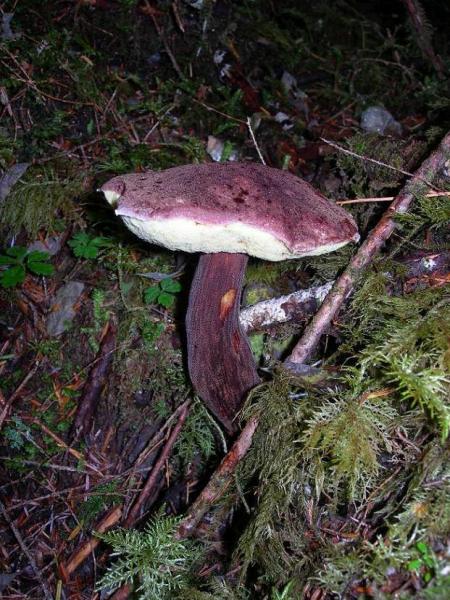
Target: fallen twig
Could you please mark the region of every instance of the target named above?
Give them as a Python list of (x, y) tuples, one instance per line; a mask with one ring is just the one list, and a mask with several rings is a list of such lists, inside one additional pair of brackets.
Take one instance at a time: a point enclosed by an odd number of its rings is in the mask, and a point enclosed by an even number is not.
[(249, 131), (252, 141), (256, 150), (261, 163), (264, 165), (266, 165), (264, 158), (260, 149), (257, 141), (252, 127), (251, 118), (247, 116), (247, 127)]
[(139, 520), (142, 507), (146, 502), (153, 490), (158, 477), (162, 470), (172, 451), (173, 447), (189, 413), (190, 405), (191, 400), (186, 400), (182, 405), (178, 420), (169, 436), (165, 445), (152, 470), (150, 475), (139, 496), (129, 513), (124, 523), (124, 527), (131, 527), (135, 522)]
[(110, 320), (107, 324), (102, 337), (96, 359), (89, 373), (83, 388), (83, 392), (78, 404), (76, 415), (74, 419), (72, 431), (73, 433), (73, 438), (77, 439), (88, 432), (91, 427), (95, 408), (106, 381), (106, 377), (112, 362), (116, 341), (116, 327)]
[(417, 0), (403, 0), (403, 2), (406, 6), (413, 26), (417, 34), (416, 39), (425, 57), (429, 59), (440, 80), (444, 80), (445, 78), (443, 62), (439, 55), (436, 54), (431, 43), (431, 36), (428, 30), (425, 13), (421, 5)]
[(34, 366), (28, 373), (24, 378), (16, 389), (11, 395), (7, 401), (2, 402), (2, 410), (0, 414), (0, 428), (1, 430), (4, 421), (7, 416), (10, 409), (15, 399), (19, 396), (21, 392), (28, 382), (34, 375), (40, 366), (40, 362), (37, 360)]
[[(71, 574), (80, 566), (99, 544), (101, 540), (95, 537), (91, 537), (90, 539), (74, 552), (65, 564), (61, 563), (60, 566), (60, 571), (63, 579), (67, 582)], [(95, 528), (95, 531), (99, 533), (103, 533), (118, 523), (122, 515), (122, 507), (120, 506), (112, 509), (105, 515)]]
[(326, 331), (344, 301), (351, 293), (357, 279), (379, 251), (396, 228), (395, 217), (400, 214), (407, 212), (415, 196), (424, 192), (430, 178), (434, 178), (444, 167), (450, 153), (450, 133), (447, 133), (437, 150), (427, 159), (423, 162), (410, 181), (408, 181), (355, 254), (346, 269), (338, 279), (329, 293), (311, 322), (306, 328), (301, 338), (288, 358), (285, 362), (285, 366), (294, 370), (310, 358), (321, 337)]
[[(338, 205), (344, 205), (364, 203), (387, 202), (394, 200), (395, 196), (387, 196), (383, 197), (374, 197), (360, 198), (341, 200), (337, 200), (336, 203)], [(450, 192), (441, 191), (443, 192), (431, 192), (424, 194), (424, 197), (431, 197), (450, 196)]]
[(192, 505), (188, 513), (179, 526), (176, 534), (178, 538), (183, 538), (191, 535), (205, 514), (216, 500), (222, 496), (231, 483), (235, 472), (236, 467), (249, 450), (253, 435), (258, 425), (258, 419), (254, 416), (246, 424), (240, 433), (229, 452), (223, 459), (206, 486)]
[(424, 177), (426, 171), (420, 174), (417, 172), (414, 174), (405, 170), (395, 167), (387, 163), (359, 154), (341, 146), (329, 140), (324, 138), (319, 138), (324, 142), (332, 147), (333, 147), (343, 153), (367, 162), (370, 162), (377, 165), (394, 171), (413, 178), (417, 181), (419, 180), (426, 184), (438, 192), (440, 192), (428, 179)]
[[(266, 329), (279, 324), (291, 322), (298, 322), (315, 313), (334, 284), (334, 280), (320, 286), (316, 286), (303, 290), (299, 290), (290, 294), (257, 303), (242, 310), (240, 314), (240, 324), (244, 331), (248, 333), (257, 330)], [(414, 255), (399, 257), (398, 262), (406, 267), (405, 282), (402, 286), (404, 293), (409, 293), (421, 285), (435, 286), (448, 281), (448, 273), (450, 261), (450, 252), (446, 251), (438, 252), (421, 252)]]
[(323, 285), (297, 291), (290, 294), (257, 303), (242, 310), (240, 314), (240, 322), (241, 326), (245, 332), (256, 330), (275, 325), (292, 321), (299, 317), (303, 317), (313, 314), (318, 308), (334, 283), (330, 282)]

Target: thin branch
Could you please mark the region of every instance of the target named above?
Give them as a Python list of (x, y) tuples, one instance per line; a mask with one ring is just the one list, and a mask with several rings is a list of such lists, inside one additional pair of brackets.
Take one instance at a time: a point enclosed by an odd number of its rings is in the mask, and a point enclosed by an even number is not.
[(254, 416), (247, 423), (240, 433), (229, 452), (223, 459), (206, 486), (192, 505), (188, 513), (179, 526), (176, 534), (178, 538), (183, 538), (191, 535), (203, 517), (217, 499), (223, 495), (233, 481), (236, 467), (249, 450), (254, 433), (258, 425), (258, 419)]
[(275, 325), (292, 321), (299, 317), (314, 314), (334, 283), (330, 282), (320, 286), (315, 286), (304, 290), (300, 290), (293, 293), (257, 303), (242, 310), (240, 314), (240, 323), (242, 328), (247, 332), (261, 329)]
[(450, 131), (444, 138), (436, 151), (427, 159), (423, 162), (410, 181), (405, 185), (350, 261), (349, 265), (338, 279), (322, 304), (319, 310), (308, 326), (291, 354), (285, 362), (286, 367), (294, 370), (309, 360), (321, 337), (327, 330), (330, 324), (337, 314), (342, 304), (352, 292), (357, 280), (396, 228), (395, 217), (407, 212), (415, 196), (425, 192), (424, 183), (431, 178), (435, 178), (443, 169), (450, 154)]
[(324, 142), (332, 147), (333, 147), (343, 153), (367, 162), (370, 162), (377, 165), (394, 171), (400, 173), (409, 177), (413, 177), (417, 180), (421, 181), (438, 192), (441, 191), (435, 187), (433, 183), (432, 183), (422, 175), (418, 175), (398, 168), (391, 165), (366, 156), (361, 155), (343, 147), (331, 141), (324, 138), (319, 138)]
[[(394, 200), (395, 196), (387, 196), (383, 197), (375, 197), (361, 198), (341, 200), (336, 201), (336, 205), (344, 205), (366, 203), (385, 202), (389, 202)], [(424, 194), (424, 197), (430, 198), (437, 197), (446, 196), (450, 196), (450, 192), (431, 192)]]
[(416, 0), (402, 0), (407, 9), (413, 26), (417, 34), (415, 37), (422, 52), (425, 58), (429, 59), (438, 76), (441, 81), (445, 79), (445, 69), (444, 64), (440, 56), (435, 53), (431, 41), (431, 36), (428, 30), (430, 28), (427, 22), (425, 13), (420, 3)]
[(7, 416), (10, 409), (12, 405), (15, 400), (19, 395), (30, 379), (34, 376), (40, 365), (40, 361), (37, 360), (34, 366), (28, 373), (21, 382), (14, 392), (13, 392), (8, 400), (4, 402), (2, 400), (2, 411), (0, 414), (0, 428), (1, 430), (4, 421)]
[(250, 117), (247, 117), (247, 126), (254, 145), (257, 152), (260, 160), (263, 165), (266, 165), (266, 163), (263, 156), (258, 144), (251, 124), (251, 120)]
[[(66, 582), (69, 580), (71, 574), (86, 560), (88, 556), (92, 554), (95, 549), (99, 544), (101, 540), (97, 537), (92, 537), (79, 548), (75, 550), (66, 563), (60, 563), (60, 569)], [(111, 508), (94, 529), (98, 533), (104, 533), (116, 524), (118, 523), (122, 515), (122, 506)]]
[(128, 515), (124, 523), (124, 527), (131, 527), (135, 522), (139, 520), (141, 510), (154, 488), (156, 481), (171, 453), (174, 445), (188, 415), (190, 407), (190, 400), (184, 401), (184, 403), (177, 422), (172, 431), (161, 453), (156, 462), (148, 479), (139, 496)]

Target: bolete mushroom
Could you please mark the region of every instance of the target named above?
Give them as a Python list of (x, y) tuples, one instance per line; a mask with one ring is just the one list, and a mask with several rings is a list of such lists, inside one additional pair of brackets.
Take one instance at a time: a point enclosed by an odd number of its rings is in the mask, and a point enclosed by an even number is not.
[(258, 383), (259, 379), (248, 341), (239, 324), (239, 309), (243, 277), (249, 254), (265, 260), (276, 261), (330, 252), (359, 237), (355, 223), (346, 211), (330, 202), (305, 181), (288, 172), (253, 163), (192, 164), (162, 171), (131, 174), (115, 177), (100, 188), (129, 229), (142, 239), (175, 250), (202, 253), (192, 282), (186, 321), (189, 373), (194, 387), (207, 406), (231, 434), (236, 430), (235, 417), (249, 391)]

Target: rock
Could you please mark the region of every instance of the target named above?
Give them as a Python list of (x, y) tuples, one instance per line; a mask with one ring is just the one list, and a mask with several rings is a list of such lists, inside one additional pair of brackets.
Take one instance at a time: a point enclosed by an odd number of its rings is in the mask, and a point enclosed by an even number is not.
[(77, 281), (71, 281), (59, 289), (52, 303), (50, 310), (51, 311), (47, 318), (46, 328), (48, 336), (57, 336), (62, 334), (68, 327), (76, 315), (75, 306), (79, 300), (86, 286), (82, 283)]

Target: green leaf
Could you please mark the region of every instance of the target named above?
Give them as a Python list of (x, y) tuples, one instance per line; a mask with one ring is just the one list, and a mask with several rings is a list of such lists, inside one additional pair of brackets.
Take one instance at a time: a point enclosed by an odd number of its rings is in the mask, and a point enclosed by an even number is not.
[(161, 292), (158, 297), (158, 303), (164, 307), (167, 308), (171, 307), (174, 304), (175, 300), (175, 296), (166, 292)]
[(28, 263), (28, 267), (30, 271), (38, 275), (47, 276), (51, 276), (54, 272), (54, 266), (47, 262), (32, 261), (34, 262)]
[(85, 245), (90, 241), (90, 237), (87, 233), (83, 232), (79, 232), (75, 234), (74, 235), (72, 239), (68, 241), (68, 245), (73, 248), (81, 245)]
[(167, 279), (163, 279), (160, 283), (160, 286), (163, 291), (171, 293), (176, 293), (181, 291), (182, 287), (180, 283), (170, 278), (165, 278)]
[(4, 255), (0, 255), (0, 265), (6, 265), (17, 264), (19, 261), (15, 258), (9, 257)]
[(26, 259), (27, 262), (38, 262), (47, 261), (51, 258), (50, 257), (49, 253), (44, 251), (32, 251), (27, 254)]
[(145, 303), (150, 304), (156, 302), (161, 292), (159, 287), (157, 286), (151, 286), (153, 287), (149, 287), (144, 290), (144, 299)]
[(0, 285), (5, 288), (13, 287), (23, 282), (25, 278), (25, 268), (21, 265), (17, 265), (11, 267), (0, 274)]
[(12, 256), (21, 260), (27, 255), (28, 251), (25, 247), (18, 246), (14, 246), (14, 247), (9, 248), (6, 250), (6, 254), (10, 256)]
[(67, 243), (72, 249), (76, 257), (91, 259), (97, 258), (99, 251), (102, 247), (106, 247), (110, 245), (110, 240), (107, 238), (99, 236), (93, 238), (84, 232), (79, 232)]
[(428, 555), (427, 555), (423, 557), (423, 561), (426, 567), (433, 569), (435, 565), (435, 562), (432, 556)]
[(410, 561), (407, 566), (408, 570), (413, 571), (419, 570), (421, 568), (422, 564), (422, 560), (420, 559), (417, 559)]
[(98, 247), (92, 244), (89, 244), (82, 248), (78, 248), (74, 249), (74, 252), (75, 256), (84, 258), (89, 259), (94, 259), (98, 257), (99, 249)]
[(423, 542), (420, 541), (416, 543), (416, 547), (419, 552), (424, 555), (430, 554), (429, 553), (430, 551), (428, 545), (424, 542)]

